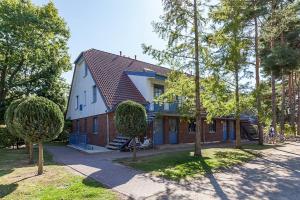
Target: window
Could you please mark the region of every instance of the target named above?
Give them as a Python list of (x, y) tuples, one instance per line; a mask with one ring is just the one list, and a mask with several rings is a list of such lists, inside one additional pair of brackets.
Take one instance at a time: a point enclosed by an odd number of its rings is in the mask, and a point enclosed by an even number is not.
[(77, 120), (76, 123), (76, 130), (78, 134), (80, 131), (80, 120)]
[(84, 91), (84, 106), (86, 106), (86, 102), (87, 98), (86, 95), (86, 91)]
[(76, 99), (76, 104), (75, 109), (78, 109), (79, 107), (79, 96), (77, 94)]
[(97, 100), (97, 89), (95, 84), (93, 87), (93, 102), (94, 104)]
[(88, 74), (88, 68), (86, 63), (84, 63), (84, 76), (85, 78)]
[(85, 118), (84, 121), (84, 132), (87, 133), (87, 118)]
[(216, 122), (214, 119), (209, 125), (209, 133), (215, 133), (216, 131)]
[(190, 119), (188, 126), (188, 131), (189, 133), (193, 133), (196, 132), (196, 121), (193, 117), (193, 119)]
[(95, 117), (93, 119), (93, 133), (96, 134), (98, 133), (98, 119), (99, 118)]
[(164, 86), (163, 85), (159, 85), (155, 84), (154, 87), (154, 97), (158, 97), (164, 93)]

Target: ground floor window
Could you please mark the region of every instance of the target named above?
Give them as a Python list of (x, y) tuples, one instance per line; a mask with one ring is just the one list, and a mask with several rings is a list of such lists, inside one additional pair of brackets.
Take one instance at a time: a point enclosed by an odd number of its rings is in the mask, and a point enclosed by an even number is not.
[(98, 134), (98, 117), (94, 117), (93, 120), (93, 132), (94, 134)]
[(80, 131), (80, 120), (76, 120), (76, 132), (79, 133)]
[(196, 122), (195, 118), (194, 118), (190, 119), (190, 120), (188, 124), (188, 133), (192, 133), (196, 132)]
[(212, 121), (209, 125), (209, 133), (215, 133), (216, 131), (216, 120), (212, 120)]
[(84, 132), (87, 133), (87, 119), (85, 117), (84, 122)]

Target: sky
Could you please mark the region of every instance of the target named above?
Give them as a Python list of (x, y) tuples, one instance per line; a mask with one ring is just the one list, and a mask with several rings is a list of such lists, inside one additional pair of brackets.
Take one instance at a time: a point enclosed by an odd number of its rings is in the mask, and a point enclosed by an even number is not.
[[(144, 43), (159, 48), (163, 48), (164, 42), (153, 31), (151, 23), (153, 21), (157, 21), (162, 13), (162, 9), (161, 0), (78, 0), (74, 1), (68, 0), (52, 0), (59, 12), (60, 16), (64, 18), (70, 30), (71, 37), (68, 43), (72, 64), (81, 52), (91, 48), (93, 48), (117, 54), (122, 50), (122, 54), (133, 58), (136, 54), (137, 59), (155, 64), (157, 62), (147, 55), (144, 55), (142, 51), (141, 44)], [(72, 79), (73, 70), (62, 75), (71, 84)], [(32, 2), (38, 5), (43, 5), (49, 2), (49, 0), (32, 0)]]

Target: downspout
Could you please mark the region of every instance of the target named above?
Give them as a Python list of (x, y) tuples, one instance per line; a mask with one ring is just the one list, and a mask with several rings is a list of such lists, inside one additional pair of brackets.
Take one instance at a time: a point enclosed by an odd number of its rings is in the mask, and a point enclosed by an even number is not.
[(106, 110), (106, 117), (107, 125), (106, 123), (107, 128), (106, 132), (107, 131), (106, 137), (107, 135), (106, 141), (107, 139), (107, 146), (109, 143), (110, 138), (109, 140), (110, 137), (109, 124), (108, 110)]

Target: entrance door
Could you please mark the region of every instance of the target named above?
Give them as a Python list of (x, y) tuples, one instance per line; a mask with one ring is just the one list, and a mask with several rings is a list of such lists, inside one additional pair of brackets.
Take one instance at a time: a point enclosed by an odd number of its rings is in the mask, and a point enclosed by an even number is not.
[(155, 119), (154, 122), (153, 127), (154, 125), (153, 130), (153, 144), (155, 145), (159, 145), (163, 144), (163, 119)]
[(169, 119), (169, 140), (170, 144), (177, 144), (178, 142), (178, 126), (177, 119)]
[(227, 135), (227, 121), (223, 121), (223, 140), (224, 142), (227, 141), (228, 136)]
[(230, 121), (229, 125), (230, 139), (231, 140), (235, 140), (235, 132), (234, 121)]

